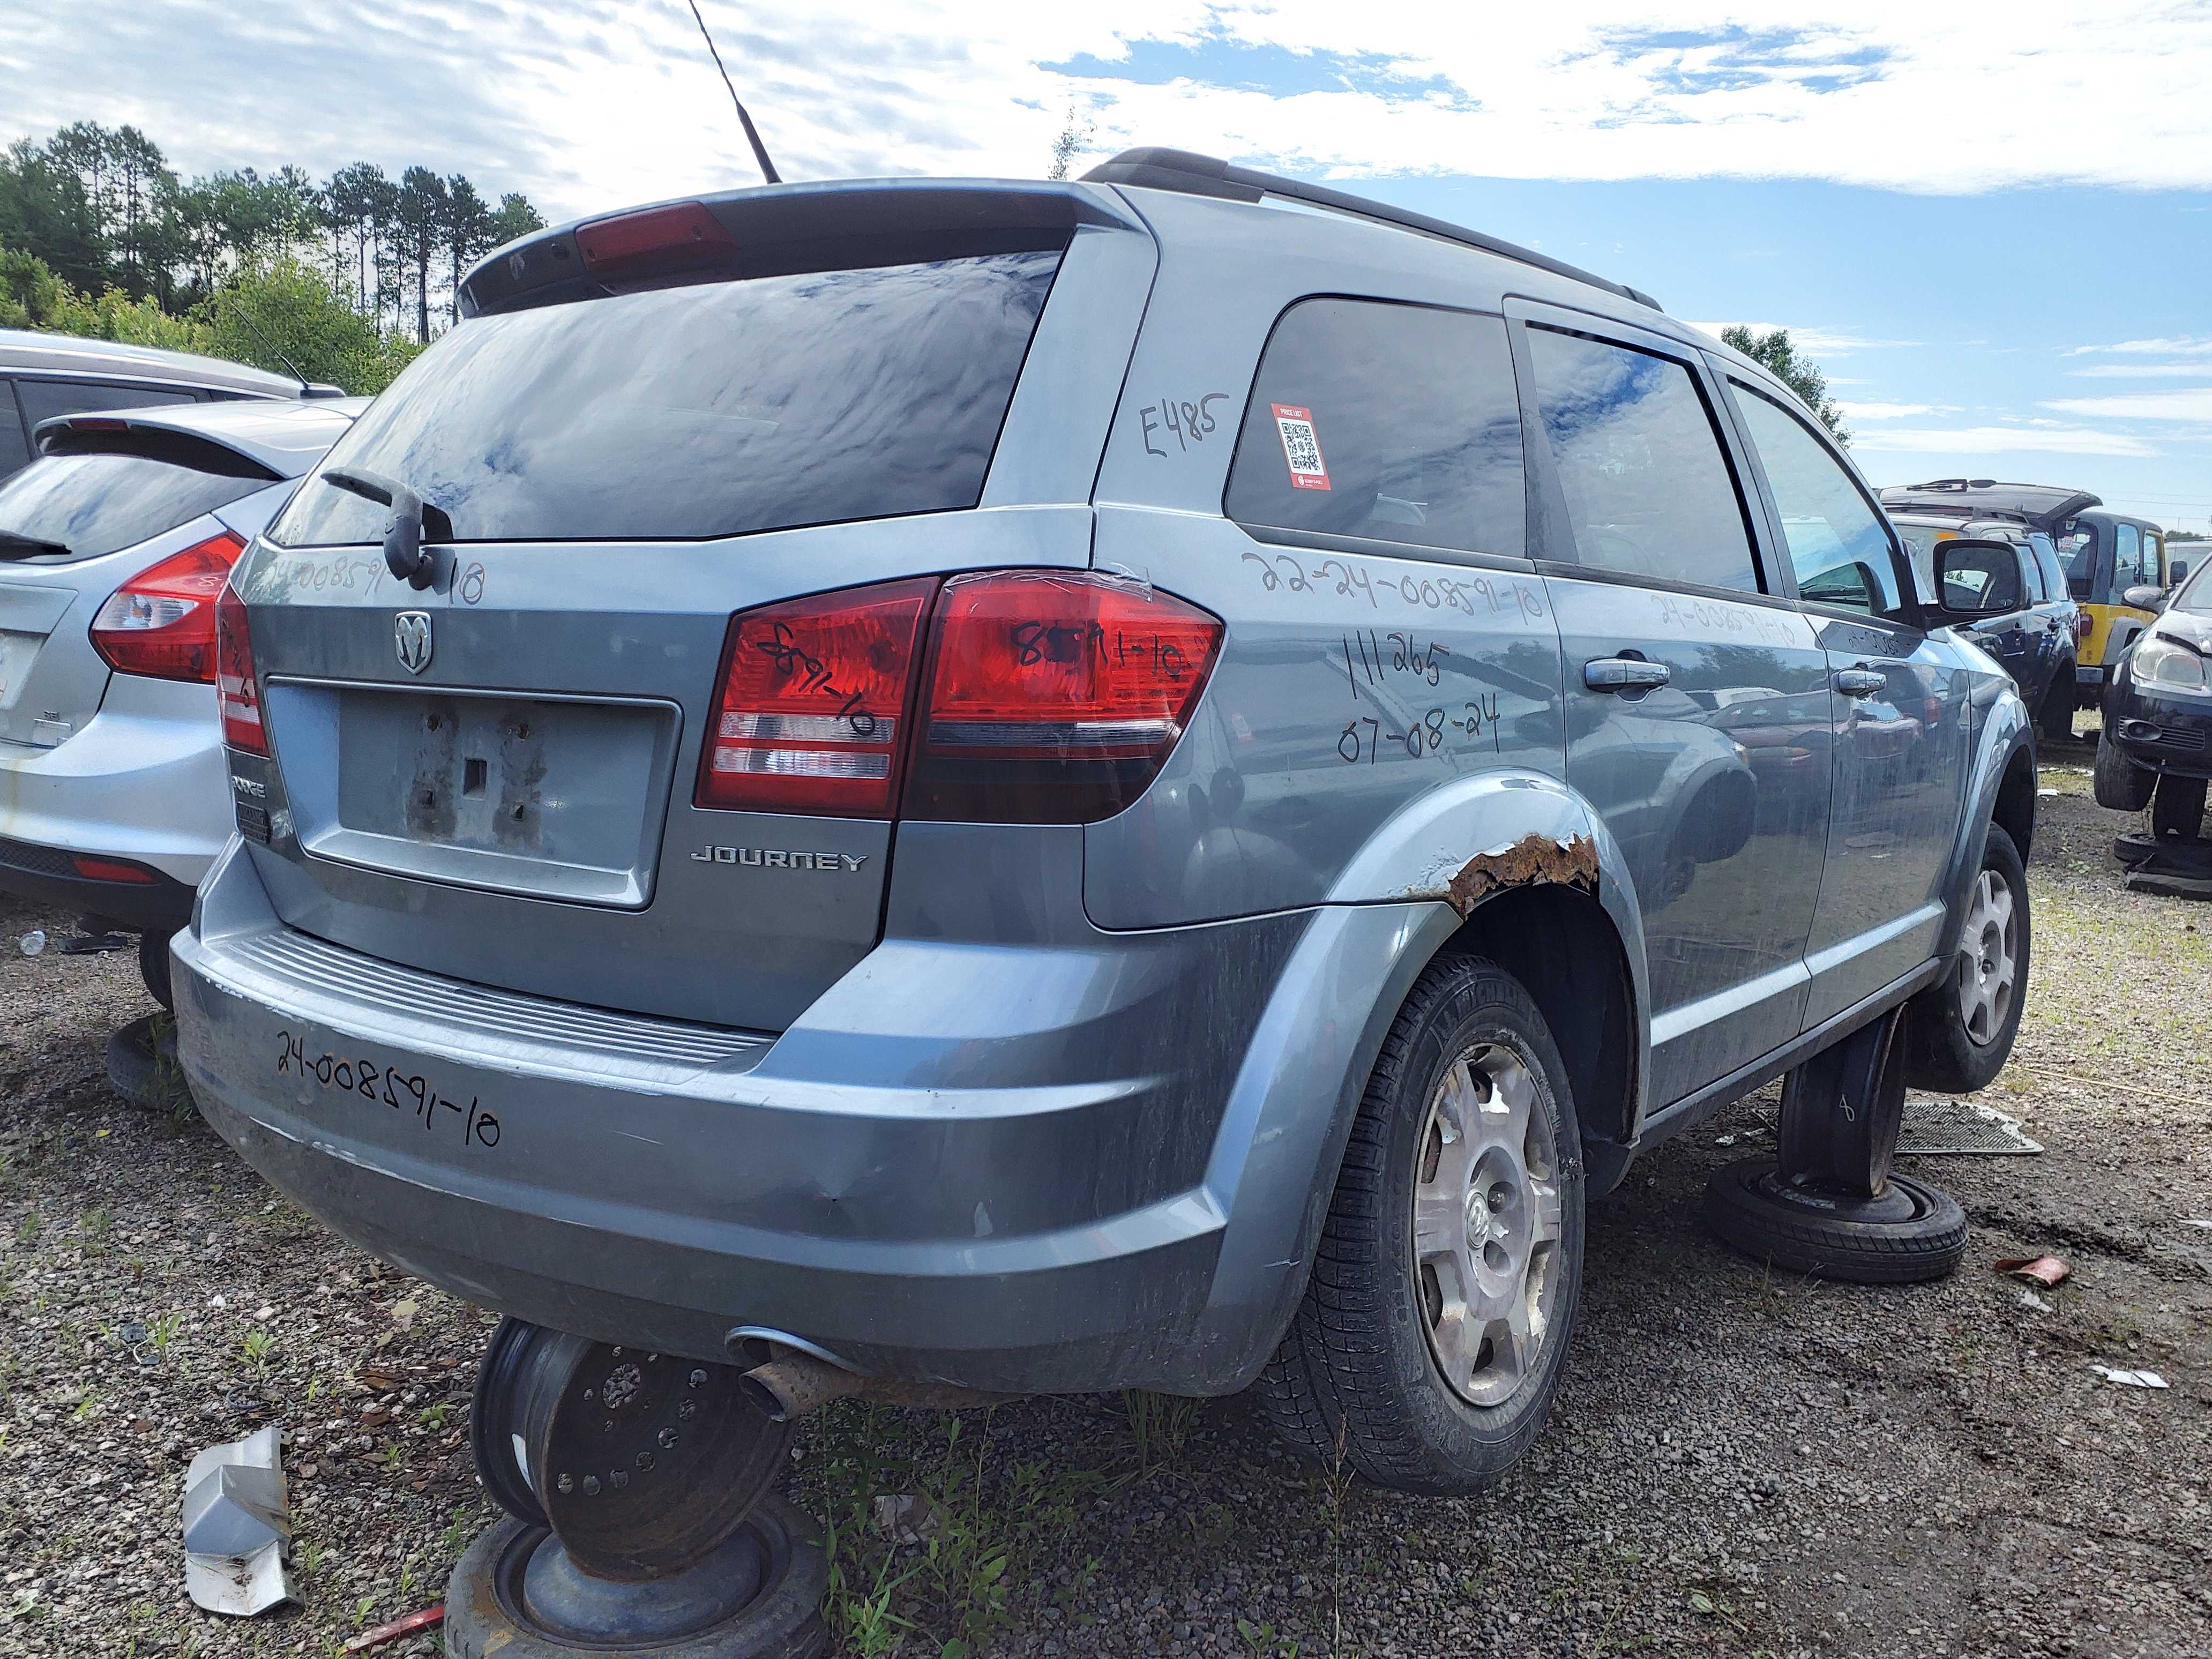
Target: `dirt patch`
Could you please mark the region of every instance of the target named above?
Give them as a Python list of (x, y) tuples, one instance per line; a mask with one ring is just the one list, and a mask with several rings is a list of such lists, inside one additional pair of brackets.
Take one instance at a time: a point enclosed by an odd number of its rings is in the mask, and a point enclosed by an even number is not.
[[(2050, 1149), (2043, 1158), (1916, 1159), (1911, 1167), (1960, 1196), (1974, 1227), (1967, 1267), (1936, 1286), (1861, 1291), (1775, 1275), (1717, 1243), (1694, 1218), (1705, 1176), (1771, 1138), (1771, 1090), (1648, 1158), (1590, 1218), (1585, 1301), (1558, 1408), (1532, 1456), (1492, 1495), (1451, 1502), (1398, 1498), (1294, 1466), (1244, 1401), (1093, 1397), (922, 1416), (841, 1402), (809, 1421), (793, 1466), (795, 1495), (840, 1526), (843, 1652), (938, 1656), (951, 1639), (1001, 1656), (1612, 1655), (1648, 1649), (1720, 1655), (2174, 1656), (2212, 1653), (2212, 1231), (2185, 1224), (2212, 1215), (2212, 908), (2124, 892), (2106, 849), (2127, 820), (2089, 803), (2085, 750), (2049, 752), (2031, 876), (2037, 960), (2016, 1060), (1987, 1096)], [(100, 1071), (107, 1032), (149, 1009), (130, 958), (15, 955), (14, 935), (69, 918), (0, 906), (0, 1267), (7, 1332), (0, 1351), (0, 1652), (44, 1655), (328, 1654), (345, 1635), (436, 1600), (458, 1553), (489, 1520), (465, 1446), (469, 1382), (490, 1318), (355, 1253), (269, 1192), (198, 1124), (151, 1118), (118, 1102)], [(178, 1510), (190, 1453), (269, 1421), (286, 1425), (305, 1608), (239, 1624), (200, 1613), (183, 1597)], [(2075, 1268), (2038, 1311), (1988, 1264), (2049, 1248)], [(874, 1496), (921, 1495), (928, 1542), (898, 1544), (870, 1524)], [(2091, 1362), (2161, 1371), (2163, 1394), (2107, 1384)]]

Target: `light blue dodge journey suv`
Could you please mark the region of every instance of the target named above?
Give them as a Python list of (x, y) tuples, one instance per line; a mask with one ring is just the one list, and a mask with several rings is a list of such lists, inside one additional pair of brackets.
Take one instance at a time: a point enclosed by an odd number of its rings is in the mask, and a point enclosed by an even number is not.
[(266, 1177), (350, 1239), (459, 1295), (558, 1332), (724, 1365), (791, 1352), (852, 1376), (1012, 1391), (1260, 1389), (1286, 1437), (1401, 1488), (1455, 1492), (1495, 1477), (1541, 1426), (1575, 1317), (1587, 1200), (1616, 1186), (1635, 1154), (1904, 1006), (1905, 1069), (1925, 1087), (1978, 1088), (2007, 1055), (2025, 995), (2034, 768), (2028, 717), (2005, 672), (1955, 633), (1984, 571), (1937, 609), (1859, 475), (1777, 380), (1629, 289), (1461, 228), (1177, 152), (1140, 150), (1076, 183), (890, 181), (746, 189), (543, 231), (489, 258), (463, 283), (461, 322), (380, 398), (239, 562), (221, 607), (219, 677), (239, 827), (173, 957), (184, 1066), (209, 1120)]

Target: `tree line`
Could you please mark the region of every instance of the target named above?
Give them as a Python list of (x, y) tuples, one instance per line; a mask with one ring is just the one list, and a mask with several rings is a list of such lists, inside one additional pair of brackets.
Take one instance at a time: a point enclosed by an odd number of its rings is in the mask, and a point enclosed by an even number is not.
[[(464, 173), (410, 165), (394, 179), (373, 162), (354, 162), (319, 181), (294, 165), (265, 174), (248, 167), (183, 179), (140, 129), (79, 121), (40, 143), (23, 137), (0, 152), (0, 324), (39, 326), (204, 349), (201, 332), (232, 333), (224, 320), (242, 307), (246, 290), (283, 312), (278, 325), (307, 322), (321, 349), (343, 337), (346, 359), (378, 384), (455, 317), (459, 279), (483, 253), (545, 222), (520, 191), (489, 197)], [(282, 370), (264, 349), (234, 355)]]

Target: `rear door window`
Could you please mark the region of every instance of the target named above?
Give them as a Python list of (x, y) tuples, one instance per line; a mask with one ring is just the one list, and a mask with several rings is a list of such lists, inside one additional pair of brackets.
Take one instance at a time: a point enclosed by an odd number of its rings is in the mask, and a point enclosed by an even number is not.
[(1905, 609), (1893, 543), (1884, 520), (1847, 471), (1802, 421), (1757, 388), (1733, 380), (1730, 384), (1782, 520), (1800, 597), (1809, 603), (1888, 617), (1902, 616)]
[(2032, 551), (2024, 545), (2018, 548), (2023, 598), (2028, 605), (2042, 604), (2046, 597), (2044, 592), (2041, 570)]
[(211, 472), (136, 454), (93, 453), (52, 455), (39, 459), (0, 484), (0, 566), (36, 550), (34, 544), (52, 544), (76, 559), (95, 556), (131, 546), (270, 485), (270, 478)]
[(1279, 319), (1261, 360), (1229, 477), (1224, 508), (1230, 518), (1254, 530), (1288, 530), (1514, 556), (1524, 554), (1526, 503), (1519, 410), (1504, 322), (1497, 316), (1381, 301), (1328, 298), (1300, 301)]
[(1744, 507), (1697, 376), (1683, 362), (1651, 352), (1532, 325), (1527, 333), (1534, 378), (1534, 395), (1566, 507), (1579, 563), (1641, 576), (1716, 588), (1756, 592), (1759, 586)]
[(58, 416), (175, 404), (197, 401), (191, 393), (122, 383), (26, 379), (17, 383), (27, 425), (34, 430), (40, 422)]
[(27, 434), (20, 416), (12, 383), (0, 379), (0, 477), (3, 477), (23, 466), (30, 458)]
[(2115, 548), (2112, 592), (2116, 601), (2123, 595), (2126, 588), (2147, 580), (2143, 569), (2142, 538), (2136, 526), (2123, 523), (2115, 526)]
[[(404, 482), (447, 514), (459, 541), (691, 538), (975, 507), (1026, 351), (1059, 263), (1058, 252), (1026, 252), (896, 266), (823, 271), (649, 289), (477, 317), (461, 323), (407, 369), (331, 450), (326, 463), (379, 472)], [(386, 510), (314, 477), (303, 486), (268, 533), (285, 544), (356, 543), (380, 538)]]

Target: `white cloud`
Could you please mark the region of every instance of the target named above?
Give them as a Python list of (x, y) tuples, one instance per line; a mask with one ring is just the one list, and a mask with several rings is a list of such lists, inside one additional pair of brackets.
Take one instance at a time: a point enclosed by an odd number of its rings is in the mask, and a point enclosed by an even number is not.
[[(1780, 329), (1787, 331), (1796, 349), (1819, 359), (1843, 357), (1862, 350), (1914, 347), (1923, 343), (1917, 340), (1875, 338), (1862, 336), (1844, 328), (1805, 326), (1767, 321), (1742, 322), (1690, 322), (1688, 325), (1718, 338), (1724, 328), (1744, 326), (1755, 334), (1765, 334)], [(1831, 380), (1831, 384), (1857, 384), (1841, 380)]]
[(2161, 363), (2120, 363), (2101, 364), (2066, 371), (2070, 378), (2120, 379), (2203, 377), (2212, 372), (2212, 367), (2202, 362), (2165, 362)]
[(1926, 415), (1947, 415), (1959, 413), (1959, 406), (1914, 403), (1881, 401), (1859, 402), (1843, 400), (1838, 405), (1847, 418), (1853, 422), (1898, 419)]
[[(1164, 143), (1343, 179), (1414, 173), (1574, 179), (1814, 178), (1890, 189), (1956, 192), (2047, 182), (2193, 190), (2212, 186), (2212, 10), (2159, 0), (2014, 7), (1996, 28), (1987, 9), (1865, 0), (1813, 13), (1780, 0), (1733, 0), (1724, 15), (1635, 0), (1543, 8), (1343, 5), (1337, 0), (1128, 0), (1112, 9), (977, 0), (702, 0), (738, 84), (779, 162), (793, 179), (916, 173), (1035, 174), (1071, 100), (1094, 121), (1094, 156), (1138, 143)], [(563, 216), (753, 178), (751, 160), (684, 6), (665, 0), (386, 0), (279, 7), (156, 0), (89, 11), (83, 0), (12, 0), (0, 33), (0, 100), (10, 133), (43, 134), (80, 118), (141, 125), (188, 171), (297, 160), (319, 173), (364, 155), (389, 167), (427, 157), (528, 191)], [(2123, 86), (2130, 119), (2052, 118), (2052, 110), (2105, 109)]]
[(2010, 453), (2040, 453), (2154, 458), (2165, 453), (2140, 437), (2080, 427), (2031, 427), (1981, 426), (1959, 428), (1876, 428), (1853, 434), (1855, 452), (1950, 454), (1966, 456)]
[(2137, 339), (2106, 345), (2086, 345), (2072, 348), (2063, 355), (2072, 356), (2104, 353), (2159, 356), (2212, 356), (2212, 337), (2180, 337)]
[(2096, 418), (2212, 421), (2212, 386), (2170, 391), (2148, 392), (2101, 397), (2046, 400), (2040, 406), (2064, 414)]

